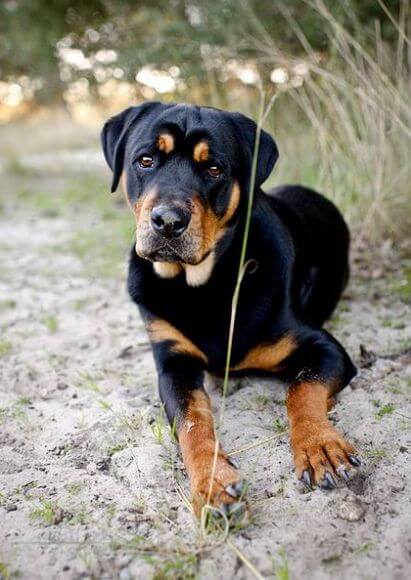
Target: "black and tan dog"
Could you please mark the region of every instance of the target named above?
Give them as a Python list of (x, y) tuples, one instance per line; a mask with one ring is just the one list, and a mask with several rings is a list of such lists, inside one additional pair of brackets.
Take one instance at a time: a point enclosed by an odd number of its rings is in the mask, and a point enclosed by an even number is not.
[[(236, 282), (243, 235), (256, 130), (255, 123), (242, 115), (204, 107), (149, 102), (126, 110), (106, 122), (102, 134), (104, 154), (113, 174), (112, 191), (116, 190), (120, 179), (136, 221), (136, 244), (131, 253), (128, 283), (130, 295), (139, 308), (150, 338), (158, 374), (160, 396), (170, 422), (175, 423), (183, 458), (189, 477), (196, 511), (209, 498), (212, 505), (221, 506), (229, 513), (242, 489), (239, 474), (220, 447), (214, 471), (215, 432), (209, 399), (204, 389), (205, 371), (218, 375), (224, 372), (232, 298)], [(263, 130), (258, 153), (255, 192), (247, 257), (254, 262), (242, 282), (235, 326), (231, 373), (268, 373), (282, 377), (290, 384), (286, 401), (291, 430), (291, 441), (297, 476), (307, 484), (329, 489), (335, 486), (337, 476), (348, 479), (350, 470), (359, 463), (355, 450), (327, 420), (327, 409), (334, 394), (347, 385), (355, 373), (355, 368), (342, 346), (321, 326), (334, 310), (348, 277), (349, 232), (338, 210), (320, 194), (299, 186), (280, 187), (266, 194), (261, 189), (279, 156), (272, 138)]]

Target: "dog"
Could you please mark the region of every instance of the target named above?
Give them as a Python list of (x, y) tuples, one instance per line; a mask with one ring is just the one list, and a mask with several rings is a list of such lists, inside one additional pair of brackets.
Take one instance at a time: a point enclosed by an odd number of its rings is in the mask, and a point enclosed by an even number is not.
[[(192, 105), (149, 102), (129, 108), (105, 122), (101, 136), (105, 158), (113, 173), (112, 192), (121, 184), (136, 221), (136, 239), (129, 259), (128, 292), (139, 309), (150, 339), (158, 376), (159, 394), (169, 421), (175, 428), (190, 483), (194, 510), (198, 515), (206, 502), (228, 514), (244, 502), (242, 481), (237, 469), (217, 441), (210, 402), (204, 387), (205, 373), (224, 374), (233, 294), (235, 290), (246, 219), (257, 125), (243, 114)], [(233, 338), (230, 375), (261, 374), (281, 377), (288, 385), (286, 400), (296, 475), (307, 487), (334, 488), (339, 477), (347, 481), (361, 463), (355, 448), (343, 438), (326, 417), (334, 396), (356, 375), (356, 369), (342, 345), (322, 327), (335, 308), (349, 277), (349, 230), (337, 208), (321, 194), (301, 186), (282, 186), (265, 193), (260, 188), (272, 171), (279, 154), (272, 136), (261, 130), (256, 161), (253, 201), (246, 258), (248, 264), (241, 284)]]

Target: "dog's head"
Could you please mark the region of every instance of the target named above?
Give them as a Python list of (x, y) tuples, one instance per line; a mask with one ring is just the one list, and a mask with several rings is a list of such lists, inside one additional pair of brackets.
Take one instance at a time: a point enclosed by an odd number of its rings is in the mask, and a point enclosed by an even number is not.
[[(106, 160), (113, 172), (112, 192), (116, 190), (120, 179), (136, 220), (136, 251), (138, 255), (157, 263), (170, 263), (182, 265), (198, 265), (215, 252), (220, 241), (235, 227), (248, 193), (256, 131), (255, 123), (241, 114), (221, 111), (213, 108), (150, 102), (126, 110), (107, 121), (102, 132), (102, 144)], [(270, 173), (278, 156), (277, 148), (272, 138), (263, 131), (260, 140), (255, 183), (256, 187), (260, 186)]]

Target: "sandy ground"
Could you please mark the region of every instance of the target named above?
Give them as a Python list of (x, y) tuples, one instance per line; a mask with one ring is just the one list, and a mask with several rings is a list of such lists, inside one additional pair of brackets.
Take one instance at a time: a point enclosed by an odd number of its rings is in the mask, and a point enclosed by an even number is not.
[[(400, 579), (410, 577), (409, 549), (410, 525), (409, 490), (407, 480), (408, 430), (411, 412), (406, 403), (411, 381), (410, 281), (395, 252), (387, 244), (378, 263), (357, 262), (354, 277), (330, 327), (360, 366), (359, 376), (342, 394), (331, 416), (335, 424), (361, 451), (363, 466), (356, 479), (332, 492), (304, 492), (295, 479), (288, 439), (283, 386), (272, 381), (243, 380), (233, 386), (228, 397), (226, 415), (220, 431), (225, 448), (235, 456), (248, 483), (252, 519), (246, 526), (228, 533), (198, 526), (187, 505), (188, 487), (178, 450), (170, 435), (156, 393), (156, 379), (149, 346), (140, 320), (125, 291), (125, 263), (133, 224), (124, 207), (110, 202), (105, 170), (98, 169), (99, 179), (80, 172), (86, 168), (103, 166), (97, 152), (82, 151), (71, 165), (63, 155), (63, 168), (50, 165), (51, 153), (19, 158), (3, 155), (0, 235), (0, 578), (11, 578), (189, 578), (366, 579), (377, 578)], [(217, 412), (222, 401), (219, 389), (209, 388)]]

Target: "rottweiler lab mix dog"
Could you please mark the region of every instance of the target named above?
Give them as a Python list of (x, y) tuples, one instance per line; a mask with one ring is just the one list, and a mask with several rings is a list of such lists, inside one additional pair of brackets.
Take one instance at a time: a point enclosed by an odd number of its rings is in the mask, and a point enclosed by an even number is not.
[[(257, 124), (241, 114), (190, 105), (150, 102), (127, 109), (107, 121), (102, 132), (102, 145), (107, 162), (113, 173), (112, 191), (116, 190), (120, 180), (136, 222), (136, 242), (130, 256), (128, 288), (133, 301), (137, 304), (148, 331), (158, 374), (160, 396), (170, 423), (175, 425), (184, 463), (189, 476), (195, 512), (207, 501), (229, 514), (238, 509), (242, 486), (239, 473), (219, 445), (215, 464), (216, 439), (210, 401), (204, 387), (205, 371), (220, 376), (224, 371), (233, 292), (236, 285), (248, 197)], [(337, 208), (320, 194), (300, 186), (283, 186), (264, 194), (260, 187), (270, 174), (278, 157), (277, 145), (268, 133), (262, 131), (259, 146), (247, 260), (253, 261), (242, 281), (234, 331), (231, 374), (262, 373), (282, 377), (289, 385), (286, 400), (297, 477), (309, 486), (333, 489), (338, 477), (347, 480), (353, 467), (360, 464), (355, 450), (327, 420), (327, 411), (335, 394), (348, 384), (356, 370), (343, 347), (321, 326), (333, 311), (348, 279), (349, 231)]]

